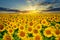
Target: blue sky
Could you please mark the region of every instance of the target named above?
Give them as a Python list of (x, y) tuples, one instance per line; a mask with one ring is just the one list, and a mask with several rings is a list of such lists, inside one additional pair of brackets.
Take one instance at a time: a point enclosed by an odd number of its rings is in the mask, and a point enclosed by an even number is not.
[[(32, 10), (32, 9), (38, 9), (39, 8), (40, 9), (41, 8), (42, 9), (42, 7), (44, 7), (44, 8), (48, 8), (49, 6), (53, 6), (53, 7), (60, 7), (60, 3), (58, 3), (58, 2), (60, 2), (60, 0), (57, 0), (57, 3), (56, 4), (54, 4), (54, 6), (49, 4), (46, 7), (44, 4), (43, 6), (42, 5), (36, 5), (39, 4), (41, 2), (43, 3), (43, 2), (53, 2), (54, 0), (0, 0), (0, 7), (11, 8), (11, 9), (25, 10), (25, 9), (29, 9), (30, 8)], [(42, 7), (39, 6), (42, 6)], [(45, 7), (44, 6), (45, 6)]]
[(25, 0), (0, 0), (0, 7), (11, 8), (15, 9), (19, 9), (23, 6), (27, 4), (26, 3)]

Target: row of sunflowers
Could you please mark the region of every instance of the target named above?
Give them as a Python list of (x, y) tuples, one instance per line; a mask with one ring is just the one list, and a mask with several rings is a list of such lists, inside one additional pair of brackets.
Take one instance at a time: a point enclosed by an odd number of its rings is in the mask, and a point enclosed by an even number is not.
[(34, 15), (30, 14), (0, 14), (0, 40), (60, 40), (60, 15), (59, 17), (60, 14), (35, 14), (37, 15), (33, 14)]

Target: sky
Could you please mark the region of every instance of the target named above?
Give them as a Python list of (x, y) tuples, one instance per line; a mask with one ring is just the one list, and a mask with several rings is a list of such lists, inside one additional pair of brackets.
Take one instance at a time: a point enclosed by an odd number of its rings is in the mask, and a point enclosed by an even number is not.
[(0, 0), (0, 7), (8, 8), (12, 9), (23, 10), (47, 10), (51, 8), (54, 8), (59, 7), (60, 9), (60, 0), (55, 1), (57, 0)]

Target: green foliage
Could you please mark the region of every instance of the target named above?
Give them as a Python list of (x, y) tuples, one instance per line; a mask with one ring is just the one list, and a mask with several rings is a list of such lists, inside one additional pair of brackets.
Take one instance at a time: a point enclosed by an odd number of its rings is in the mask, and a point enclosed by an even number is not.
[(43, 39), (44, 40), (50, 40), (50, 38), (44, 36)]
[(43, 36), (43, 40), (55, 40), (55, 37), (54, 36), (50, 37), (47, 37)]
[(46, 30), (44, 29), (48, 27), (44, 25), (42, 25), (42, 29), (40, 31), (41, 35), (44, 36), (43, 33), (43, 31)]
[(2, 40), (3, 37), (6, 32), (7, 34), (7, 30), (3, 30), (5, 31), (0, 32), (0, 40)]
[(3, 40), (1, 37), (0, 40)]
[(4, 27), (6, 27), (8, 25), (5, 23), (3, 23)]
[(51, 21), (47, 19), (48, 22), (52, 22)]
[(17, 34), (19, 29), (15, 29), (14, 32), (14, 34)]
[(50, 40), (55, 40), (55, 37), (53, 35)]
[(32, 33), (28, 33), (28, 37), (33, 37), (33, 34)]
[(56, 22), (51, 22), (51, 26), (55, 26)]
[(59, 24), (60, 24), (60, 22), (55, 22)]
[(3, 38), (3, 36), (0, 32), (0, 38)]
[(42, 29), (43, 27), (44, 29), (48, 27), (44, 25), (42, 25)]
[(14, 40), (20, 40), (22, 39), (17, 36), (18, 30), (19, 29), (16, 29), (13, 34), (12, 37), (13, 35)]
[(21, 38), (20, 38), (15, 34), (13, 34), (13, 36), (14, 40), (21, 40)]
[(41, 29), (43, 30), (40, 30), (41, 35), (43, 36), (43, 34), (44, 28)]

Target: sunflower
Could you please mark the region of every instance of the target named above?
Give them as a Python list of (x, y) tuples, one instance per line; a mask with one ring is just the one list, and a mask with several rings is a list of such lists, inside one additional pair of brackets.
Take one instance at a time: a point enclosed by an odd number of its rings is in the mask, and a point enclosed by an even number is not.
[(7, 21), (7, 25), (11, 24), (10, 23), (10, 21)]
[(38, 23), (42, 24), (41, 23), (42, 19), (43, 18), (38, 19)]
[(33, 38), (28, 38), (28, 40), (33, 40)]
[(35, 21), (29, 21), (28, 24), (28, 26), (34, 26), (35, 25)]
[(33, 40), (33, 38), (31, 37), (26, 37), (21, 40)]
[(60, 35), (60, 29), (56, 29), (53, 31), (53, 35), (56, 37)]
[(35, 24), (39, 23), (38, 22), (37, 23), (38, 19), (34, 19), (31, 21)]
[(45, 29), (43, 33), (45, 35), (43, 36), (50, 37), (52, 36), (52, 30), (54, 29), (49, 27)]
[(60, 34), (59, 36), (54, 39), (56, 40), (60, 40)]
[(54, 19), (54, 17), (48, 17), (49, 22), (50, 21), (53, 21)]
[(59, 17), (55, 17), (54, 21), (55, 20), (57, 22), (59, 22), (60, 21)]
[(46, 26), (50, 24), (45, 20), (47, 19), (43, 19), (41, 22), (42, 25), (46, 25)]
[(8, 33), (8, 34), (12, 35), (14, 33), (14, 29), (10, 28), (7, 29)]
[(19, 25), (18, 29), (21, 30), (25, 30), (25, 25)]
[(28, 33), (32, 33), (33, 27), (31, 26), (32, 27), (27, 27), (27, 29), (26, 29)]
[(41, 30), (42, 28), (41, 24), (38, 24), (34, 27), (38, 30)]
[(17, 23), (14, 22), (11, 22), (10, 21), (9, 26), (13, 26)]
[(26, 37), (22, 38), (22, 40), (29, 40), (27, 39), (29, 38)]
[(17, 35), (18, 37), (23, 39), (24, 38), (26, 37), (26, 32), (24, 31), (19, 31)]
[(3, 40), (12, 40), (13, 39), (12, 36), (8, 35), (10, 34), (6, 34), (3, 36)]
[(8, 21), (8, 18), (5, 18), (5, 21)]
[(27, 17), (25, 20), (25, 24), (29, 24), (30, 21)]
[(4, 30), (5, 29), (4, 25), (0, 24), (0, 32)]
[(34, 40), (43, 40), (41, 35), (37, 34), (38, 35), (34, 36)]
[(12, 24), (8, 25), (14, 29), (17, 29), (18, 27), (17, 23), (13, 22), (10, 23)]
[(21, 24), (24, 25), (26, 21), (26, 19), (24, 18), (22, 19), (21, 20)]
[(32, 25), (35, 23), (31, 22), (29, 24), (30, 26), (34, 26)]
[(56, 24), (55, 27), (58, 28), (60, 27), (60, 24)]
[(35, 35), (39, 34), (39, 32), (35, 27), (32, 31), (33, 35)]
[(13, 28), (9, 26), (11, 25), (7, 25), (5, 28), (5, 30), (8, 30), (9, 28)]

